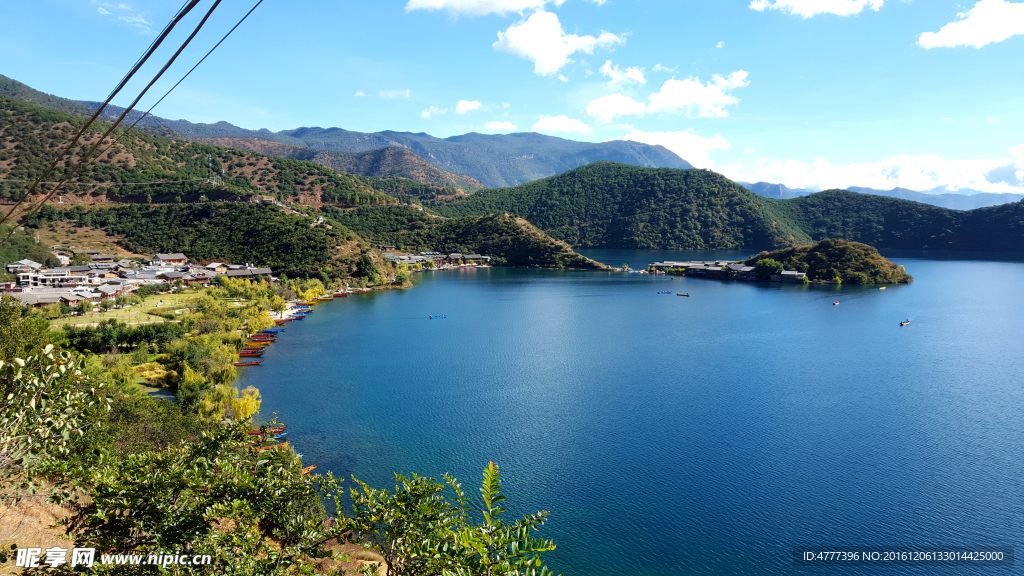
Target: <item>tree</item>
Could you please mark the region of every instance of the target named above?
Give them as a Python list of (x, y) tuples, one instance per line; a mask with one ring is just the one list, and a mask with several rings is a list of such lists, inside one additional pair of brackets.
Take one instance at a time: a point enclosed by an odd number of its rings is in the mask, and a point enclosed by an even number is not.
[(368, 281), (375, 284), (378, 283), (380, 277), (380, 273), (370, 257), (364, 253), (358, 260), (356, 266), (355, 277), (364, 278)]
[(40, 349), (51, 343), (49, 328), (49, 322), (41, 318), (25, 316), (28, 308), (24, 307), (18, 299), (5, 293), (0, 299), (0, 360), (9, 362), (18, 357), (27, 357), (32, 350)]
[(45, 306), (41, 310), (44, 317), (50, 320), (56, 319), (60, 318), (61, 314), (61, 308), (60, 303), (53, 303)]
[(770, 258), (764, 258), (757, 261), (755, 265), (755, 271), (758, 277), (763, 280), (767, 280), (772, 275), (781, 274), (784, 268), (780, 262)]
[(266, 310), (255, 306), (247, 309), (244, 314), (245, 318), (247, 333), (252, 334), (257, 333), (272, 327), (276, 324)]
[(103, 393), (102, 384), (86, 376), (84, 358), (74, 353), (55, 350), (53, 344), (49, 344), (24, 358), (18, 357), (8, 362), (0, 361), (0, 478), (5, 484), (13, 475), (22, 474), (32, 477), (34, 466), (47, 458), (66, 458), (73, 445), (73, 437), (80, 436), (89, 424), (85, 417), (88, 409), (98, 403), (109, 405), (109, 401)]
[(87, 265), (92, 262), (92, 256), (88, 254), (82, 253), (74, 254), (70, 262), (71, 266), (83, 266)]
[(109, 299), (102, 299), (99, 304), (100, 308), (107, 311), (114, 307), (115, 304), (113, 300)]

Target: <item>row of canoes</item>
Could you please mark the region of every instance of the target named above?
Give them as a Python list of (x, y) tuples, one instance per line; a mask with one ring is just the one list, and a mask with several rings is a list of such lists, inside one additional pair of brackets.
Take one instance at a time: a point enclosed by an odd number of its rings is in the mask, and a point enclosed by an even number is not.
[(281, 326), (287, 322), (303, 319), (312, 312), (311, 307), (300, 305), (297, 311), (284, 318), (275, 320), (276, 327), (266, 329), (247, 338), (244, 346), (238, 353), (240, 360), (232, 364), (236, 366), (259, 366), (263, 361), (262, 357), (265, 352), (265, 348), (276, 341), (277, 336), (287, 329)]

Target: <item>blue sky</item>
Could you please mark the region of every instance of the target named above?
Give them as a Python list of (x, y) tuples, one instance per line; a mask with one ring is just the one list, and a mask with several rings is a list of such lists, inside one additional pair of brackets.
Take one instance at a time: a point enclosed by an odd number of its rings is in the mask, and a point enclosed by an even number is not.
[[(500, 133), (531, 130), (578, 140), (596, 141), (623, 138), (665, 145), (691, 162), (741, 180), (781, 182), (794, 187), (901, 186), (921, 190), (944, 186), (1024, 193), (1024, 3), (1007, 0), (752, 0), (714, 2), (679, 0), (379, 0), (371, 2), (265, 0), (258, 10), (200, 69), (153, 112), (161, 116), (276, 130), (306, 126), (335, 126), (358, 131), (391, 130), (421, 132), (443, 137), (469, 132)], [(5, 3), (0, 20), (0, 72), (46, 92), (78, 99), (102, 100), (177, 9), (183, 0), (37, 0)], [(200, 36), (141, 106), (146, 109), (256, 1), (225, 0)], [(203, 0), (174, 38), (182, 39), (213, 0)]]

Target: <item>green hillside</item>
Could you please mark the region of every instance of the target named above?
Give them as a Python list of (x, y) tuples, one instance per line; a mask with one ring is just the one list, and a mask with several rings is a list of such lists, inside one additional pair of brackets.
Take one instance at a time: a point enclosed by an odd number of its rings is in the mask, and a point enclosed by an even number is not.
[(751, 193), (722, 176), (711, 171), (642, 168), (616, 163), (595, 163), (560, 175), (511, 188), (479, 191), (467, 199), (434, 207), (439, 213), (449, 216), (463, 216), (505, 212), (521, 216), (550, 235), (579, 248), (592, 247), (635, 249), (731, 249), (745, 247), (781, 247), (809, 241), (808, 237), (783, 214), (772, 210), (768, 200)]
[[(172, 201), (181, 196), (187, 201), (205, 195), (211, 198), (265, 195), (307, 203), (330, 202), (352, 205), (371, 204), (396, 204), (398, 200), (375, 190), (355, 176), (341, 173), (314, 162), (278, 158), (200, 143), (179, 141), (133, 131), (76, 176), (63, 194), (114, 200), (138, 200), (150, 197), (155, 201)], [(29, 182), (37, 178), (85, 121), (80, 117), (0, 96), (0, 194), (0, 198), (10, 198), (23, 192)], [(78, 160), (109, 126), (96, 122), (72, 153), (72, 160)], [(70, 173), (72, 162), (66, 160), (46, 180), (58, 181)], [(223, 169), (223, 176), (220, 184), (210, 184), (205, 181), (211, 175), (220, 176)], [(98, 148), (103, 151), (113, 140), (109, 139)]]
[(894, 198), (834, 190), (783, 200), (759, 197), (718, 174), (704, 170), (651, 169), (611, 163), (597, 163), (556, 176), (511, 188), (483, 190), (465, 199), (431, 206), (436, 212), (450, 217), (508, 212), (525, 218), (549, 234), (578, 248), (595, 247), (631, 249), (683, 249), (780, 248), (833, 238), (861, 242), (879, 248), (972, 251), (1024, 252), (1024, 201), (966, 211), (955, 210)]
[(827, 239), (812, 245), (793, 247), (771, 252), (763, 252), (745, 261), (748, 266), (755, 266), (761, 260), (770, 259), (782, 264), (785, 270), (793, 270), (805, 273), (811, 281), (835, 282), (837, 278), (846, 283), (855, 284), (885, 284), (910, 283), (914, 280), (902, 267), (881, 256), (875, 248), (862, 243), (833, 239)]
[(911, 201), (838, 190), (831, 190), (794, 199), (769, 201), (778, 212), (786, 215), (813, 239), (840, 238), (869, 244), (878, 248), (1010, 252), (1024, 252), (1024, 201), (965, 211), (947, 209)]
[(477, 253), (491, 256), (493, 264), (504, 265), (561, 268), (600, 269), (604, 266), (577, 254), (568, 246), (551, 238), (523, 219), (499, 215), (447, 219), (435, 216), (407, 207), (361, 208), (346, 210), (325, 207), (324, 211), (331, 220), (341, 223), (372, 242), (393, 245), (404, 251), (437, 251), (445, 253)]
[(183, 252), (194, 260), (245, 263), (271, 267), (276, 273), (286, 273), (290, 276), (319, 276), (322, 270), (328, 277), (347, 277), (355, 259), (339, 257), (339, 248), (359, 241), (358, 237), (342, 227), (312, 226), (314, 218), (299, 214), (289, 214), (276, 206), (263, 204), (209, 202), (200, 204), (153, 206), (133, 205), (89, 209), (79, 206), (67, 210), (45, 206), (28, 226), (38, 227), (52, 221), (71, 221), (105, 230), (109, 233), (124, 236), (123, 245), (131, 251), (144, 254), (163, 252)]
[(6, 76), (0, 74), (0, 95), (44, 107), (50, 109), (80, 116), (91, 117), (94, 111), (80, 102), (44, 93)]

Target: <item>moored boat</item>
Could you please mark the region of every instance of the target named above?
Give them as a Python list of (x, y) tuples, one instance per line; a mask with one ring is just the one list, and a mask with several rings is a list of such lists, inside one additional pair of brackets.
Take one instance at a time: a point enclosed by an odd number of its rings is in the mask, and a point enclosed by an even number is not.
[(901, 327), (909, 325), (910, 321), (908, 320), (900, 322), (900, 325)]
[(261, 364), (263, 360), (262, 359), (258, 360), (244, 361), (233, 362), (232, 364), (235, 366), (257, 366)]
[(689, 297), (690, 295), (687, 293), (677, 293), (677, 296)]

